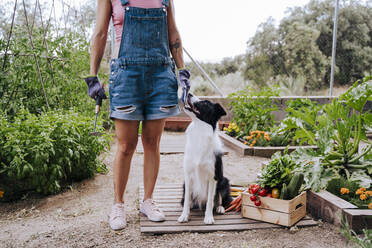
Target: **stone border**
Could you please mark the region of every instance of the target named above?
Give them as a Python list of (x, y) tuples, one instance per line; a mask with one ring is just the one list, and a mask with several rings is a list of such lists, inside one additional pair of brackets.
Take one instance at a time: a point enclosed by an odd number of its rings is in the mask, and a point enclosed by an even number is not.
[[(237, 152), (241, 155), (246, 156), (246, 155), (251, 156), (256, 156), (270, 158), (274, 153), (278, 151), (282, 151), (282, 152), (287, 148), (286, 146), (270, 147), (250, 147), (244, 144), (238, 140), (228, 135), (223, 132), (220, 132), (219, 135), (225, 146), (227, 146), (231, 148)], [(317, 149), (317, 146), (288, 146), (288, 153), (292, 152), (298, 148), (302, 148)]]
[(307, 198), (307, 211), (315, 218), (319, 218), (325, 221), (336, 225), (341, 227), (341, 221), (343, 217), (348, 221), (350, 228), (357, 232), (361, 232), (362, 229), (372, 229), (372, 210), (368, 209), (359, 209), (358, 207), (327, 191), (322, 191), (318, 192), (308, 191)]

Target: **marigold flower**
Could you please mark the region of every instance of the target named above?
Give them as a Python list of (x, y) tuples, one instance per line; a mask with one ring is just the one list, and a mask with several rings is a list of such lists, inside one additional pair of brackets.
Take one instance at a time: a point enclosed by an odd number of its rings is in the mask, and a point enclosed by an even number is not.
[(361, 189), (358, 189), (355, 193), (356, 195), (360, 195), (364, 193), (363, 192)]
[(372, 209), (372, 202), (370, 202), (368, 206), (369, 209)]
[(346, 194), (350, 194), (348, 193), (350, 192), (348, 188), (341, 188), (340, 191), (342, 195)]
[(247, 145), (249, 143), (245, 141), (244, 144), (245, 145)]
[(4, 192), (2, 191), (0, 191), (0, 198), (3, 198)]
[(360, 197), (361, 200), (366, 200), (367, 198), (367, 194), (361, 194)]
[(367, 191), (365, 192), (368, 196), (372, 196), (372, 191)]
[(360, 190), (364, 192), (365, 190), (366, 192), (366, 188), (360, 188)]
[(254, 145), (255, 144), (251, 144), (248, 146), (252, 148)]

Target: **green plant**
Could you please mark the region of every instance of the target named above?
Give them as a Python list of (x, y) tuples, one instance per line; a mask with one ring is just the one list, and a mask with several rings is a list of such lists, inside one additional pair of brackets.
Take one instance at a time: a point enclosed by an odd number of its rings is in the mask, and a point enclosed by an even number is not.
[(295, 168), (296, 164), (290, 155), (289, 155), (286, 150), (282, 156), (280, 152), (276, 152), (272, 157), (270, 162), (263, 168), (261, 177), (260, 177), (259, 181), (262, 187), (267, 187), (274, 188), (276, 187), (281, 188), (283, 183), (288, 184), (292, 177), (292, 172)]
[[(342, 177), (334, 179), (333, 179), (328, 182), (327, 185), (326, 189), (333, 194), (359, 207), (359, 208), (363, 208), (367, 209), (370, 202), (372, 202), (372, 198), (369, 194), (364, 194), (368, 197), (364, 200), (361, 200), (360, 194), (358, 192), (360, 189), (359, 185), (355, 181), (351, 181), (346, 179)], [(366, 192), (372, 192), (370, 188), (369, 190), (365, 191)]]
[[(307, 186), (314, 190), (318, 190), (325, 187), (328, 181), (341, 175), (347, 179), (355, 181), (361, 186), (369, 188), (372, 182), (372, 155), (371, 153), (372, 145), (365, 137), (365, 126), (368, 126), (371, 120), (371, 113), (362, 111), (367, 101), (372, 99), (372, 82), (371, 77), (366, 77), (362, 81), (358, 81), (345, 93), (331, 103), (323, 106), (322, 110), (314, 118), (314, 113), (309, 111), (302, 113), (294, 109), (295, 117), (293, 121), (293, 125), (296, 129), (296, 137), (302, 141), (317, 145), (318, 149), (316, 152), (299, 148), (294, 155), (299, 163), (300, 170), (305, 174)], [(365, 148), (360, 150), (360, 142), (363, 138), (368, 145)]]
[(97, 159), (97, 156), (109, 146), (110, 137), (106, 134), (101, 137), (91, 136), (92, 119), (75, 113), (71, 111), (65, 112), (59, 111), (47, 112), (38, 116), (30, 113), (22, 108), (15, 117), (13, 121), (9, 121), (4, 115), (0, 116), (0, 157), (0, 187), (4, 192), (4, 200), (12, 200), (21, 197), (23, 193), (36, 190), (38, 193), (49, 194), (59, 192), (64, 185), (87, 178), (92, 177), (96, 171), (103, 173), (107, 170), (104, 164)]
[(350, 227), (348, 223), (344, 218), (342, 215), (342, 222), (341, 220), (342, 227), (340, 231), (345, 237), (348, 241), (349, 242), (353, 242), (357, 247), (364, 248), (368, 248), (372, 247), (372, 230), (370, 229), (363, 229), (362, 231), (362, 235), (357, 235)]
[(254, 91), (253, 88), (248, 86), (243, 90), (230, 94), (229, 97), (231, 100), (230, 106), (232, 107), (232, 112), (234, 116), (233, 120), (235, 121), (242, 131), (240, 136), (248, 136), (251, 131), (255, 130), (268, 131), (275, 123), (272, 112), (278, 109), (271, 97), (280, 95), (277, 88), (269, 88), (265, 87), (258, 91)]

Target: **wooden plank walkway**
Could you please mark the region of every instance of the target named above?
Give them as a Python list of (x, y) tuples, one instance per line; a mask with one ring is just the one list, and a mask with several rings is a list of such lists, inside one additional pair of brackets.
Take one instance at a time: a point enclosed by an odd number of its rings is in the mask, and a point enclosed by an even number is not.
[[(211, 225), (205, 225), (203, 221), (204, 219), (204, 212), (199, 210), (195, 211), (191, 211), (190, 221), (186, 223), (178, 223), (176, 219), (181, 215), (182, 209), (180, 202), (182, 198), (182, 184), (164, 184), (156, 186), (153, 197), (159, 207), (165, 212), (166, 218), (165, 222), (151, 222), (144, 216), (140, 215), (140, 229), (142, 234), (152, 235), (155, 234), (176, 233), (185, 232), (203, 232), (226, 231), (237, 231), (268, 228), (285, 228), (282, 226), (273, 224), (254, 220), (245, 218), (242, 217), (240, 212), (238, 213), (233, 211), (223, 215), (215, 215), (215, 224)], [(317, 222), (311, 219), (308, 215), (301, 220), (297, 224), (298, 227), (305, 227), (317, 225)], [(139, 195), (140, 199), (143, 199), (143, 185), (139, 190)]]

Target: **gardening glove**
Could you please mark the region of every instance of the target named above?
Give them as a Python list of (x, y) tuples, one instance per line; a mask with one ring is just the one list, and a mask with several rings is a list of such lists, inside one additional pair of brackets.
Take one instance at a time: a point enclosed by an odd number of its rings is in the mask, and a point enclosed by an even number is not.
[(97, 100), (97, 97), (101, 99), (107, 99), (104, 88), (101, 85), (97, 76), (93, 76), (85, 78), (85, 80), (88, 86), (88, 95), (95, 100)]
[(180, 84), (182, 88), (182, 92), (181, 101), (184, 103), (182, 104), (187, 104), (187, 99), (189, 92), (191, 84), (190, 79), (190, 72), (186, 69), (182, 69), (178, 71), (179, 76)]

